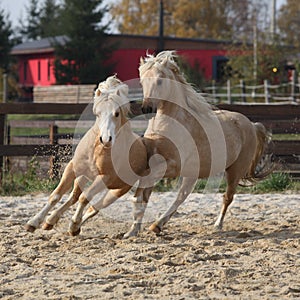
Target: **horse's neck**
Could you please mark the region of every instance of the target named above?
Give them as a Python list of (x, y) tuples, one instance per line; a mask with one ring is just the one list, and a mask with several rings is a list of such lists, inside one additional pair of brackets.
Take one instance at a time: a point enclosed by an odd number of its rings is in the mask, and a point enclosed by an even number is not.
[(134, 135), (129, 121), (125, 121), (127, 122), (122, 123), (121, 127), (117, 134), (116, 139), (122, 139), (126, 142), (128, 139), (128, 142), (133, 135)]
[[(188, 110), (185, 101), (183, 101), (184, 99), (177, 98), (177, 95), (175, 99), (175, 97), (171, 99), (164, 101), (160, 101), (160, 102), (157, 108), (157, 117), (164, 116), (162, 115), (166, 115), (169, 117), (180, 120), (180, 119), (184, 117)], [(183, 94), (181, 97), (185, 97)]]

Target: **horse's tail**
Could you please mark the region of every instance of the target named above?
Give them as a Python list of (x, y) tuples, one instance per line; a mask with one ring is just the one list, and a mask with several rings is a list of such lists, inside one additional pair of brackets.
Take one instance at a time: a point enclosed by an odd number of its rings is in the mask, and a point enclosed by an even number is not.
[(271, 161), (271, 156), (269, 155), (264, 156), (265, 151), (271, 139), (271, 133), (267, 131), (263, 124), (259, 123), (254, 123), (253, 125), (255, 129), (256, 134), (257, 142), (256, 150), (250, 166), (244, 180), (254, 183), (258, 181), (262, 180), (268, 176), (273, 170), (273, 165)]

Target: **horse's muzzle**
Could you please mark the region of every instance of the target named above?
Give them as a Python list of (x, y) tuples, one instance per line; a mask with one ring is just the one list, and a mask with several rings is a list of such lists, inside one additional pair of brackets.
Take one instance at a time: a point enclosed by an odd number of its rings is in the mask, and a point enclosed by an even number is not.
[(143, 114), (149, 114), (154, 113), (154, 109), (153, 104), (150, 100), (150, 97), (149, 99), (147, 98), (146, 98), (143, 100), (142, 109)]
[(102, 136), (100, 136), (100, 142), (104, 147), (108, 148), (112, 146), (112, 138), (110, 135), (107, 140), (104, 140)]
[(147, 105), (148, 106), (142, 106), (142, 110), (143, 114), (148, 114), (152, 113), (152, 107)]

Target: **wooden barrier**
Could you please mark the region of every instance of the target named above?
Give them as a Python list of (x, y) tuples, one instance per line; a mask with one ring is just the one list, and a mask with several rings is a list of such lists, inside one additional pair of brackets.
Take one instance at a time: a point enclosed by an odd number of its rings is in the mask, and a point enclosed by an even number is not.
[[(10, 114), (55, 114), (60, 115), (64, 114), (73, 115), (77, 118), (84, 110), (86, 115), (92, 115), (92, 109), (91, 105), (83, 104), (65, 104), (43, 103), (0, 103), (0, 185), (2, 180), (3, 168), (3, 157), (8, 156), (50, 156), (60, 151), (65, 153), (70, 150), (70, 144), (58, 144), (56, 138), (55, 129), (57, 125), (66, 126), (66, 121), (33, 121), (36, 122), (48, 122), (53, 129), (52, 136), (52, 142), (46, 145), (35, 144), (33, 145), (7, 145), (4, 138), (6, 130), (6, 116)], [(240, 112), (248, 117), (254, 122), (258, 121), (263, 123), (267, 128), (275, 133), (287, 134), (300, 132), (300, 105), (294, 105), (290, 104), (284, 105), (263, 105), (259, 104), (253, 105), (236, 105), (220, 104), (217, 108)], [(296, 140), (275, 140), (271, 145), (269, 151), (273, 153), (276, 158), (280, 160), (285, 167), (285, 170), (289, 169), (300, 176), (300, 139)], [(135, 112), (141, 112), (139, 107), (135, 102), (134, 107)], [(75, 121), (70, 121), (70, 128), (74, 128)], [(26, 121), (19, 121), (23, 123), (24, 128), (26, 125)], [(53, 164), (58, 160), (55, 157)], [(88, 120), (86, 125), (91, 124)], [(16, 124), (18, 121), (11, 121)]]

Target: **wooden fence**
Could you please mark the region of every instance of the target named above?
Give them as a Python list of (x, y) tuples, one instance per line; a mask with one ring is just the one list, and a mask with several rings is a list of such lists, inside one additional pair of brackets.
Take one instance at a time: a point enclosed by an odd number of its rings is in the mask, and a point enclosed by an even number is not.
[[(49, 144), (17, 145), (9, 145), (5, 142), (6, 126), (6, 116), (10, 114), (55, 114), (60, 115), (71, 114), (77, 117), (85, 110), (88, 114), (92, 114), (91, 107), (84, 104), (66, 104), (44, 103), (0, 103), (0, 185), (2, 180), (3, 168), (3, 157), (24, 156), (50, 156), (58, 151), (63, 152), (68, 152), (70, 148), (70, 144), (58, 144), (55, 131), (58, 123), (54, 124), (56, 121), (52, 124), (54, 131), (50, 132)], [(300, 133), (300, 105), (293, 104), (279, 105), (264, 105), (260, 104), (242, 105), (237, 105), (219, 104), (218, 108), (240, 112), (249, 117), (250, 120), (262, 122), (269, 130), (276, 134), (296, 134)], [(274, 154), (274, 158), (281, 161), (283, 169), (299, 177), (300, 177), (300, 139), (288, 140), (274, 140), (267, 151)], [(135, 111), (139, 111), (138, 107)]]
[(238, 84), (232, 84), (232, 80), (227, 80), (227, 84), (222, 86), (216, 85), (213, 82), (211, 86), (204, 87), (204, 91), (203, 96), (210, 99), (215, 102), (226, 102), (229, 104), (239, 103), (260, 102), (268, 104), (271, 103), (300, 103), (300, 85), (297, 81), (294, 74), (290, 82), (278, 84), (270, 84), (268, 80), (264, 80), (263, 84), (255, 85), (246, 85), (242, 79)]
[[(216, 103), (224, 102), (228, 104), (261, 103), (269, 104), (270, 103), (279, 103), (283, 104), (294, 103), (300, 103), (300, 85), (294, 80), (276, 85), (271, 85), (268, 80), (264, 80), (263, 84), (257, 85), (246, 85), (242, 79), (238, 84), (233, 84), (229, 79), (226, 85), (222, 86), (213, 84), (204, 88), (204, 93), (200, 94), (209, 99), (211, 102)], [(91, 85), (55, 86), (40, 87), (34, 87), (33, 99), (34, 103), (90, 103), (93, 98), (93, 94), (95, 86)], [(129, 97), (131, 101), (140, 101), (143, 97), (143, 93), (141, 87), (130, 87), (129, 92)]]

